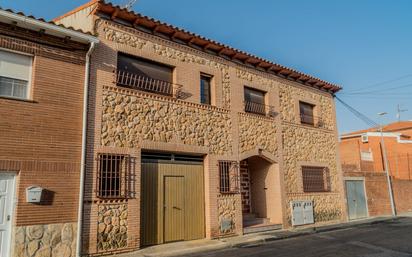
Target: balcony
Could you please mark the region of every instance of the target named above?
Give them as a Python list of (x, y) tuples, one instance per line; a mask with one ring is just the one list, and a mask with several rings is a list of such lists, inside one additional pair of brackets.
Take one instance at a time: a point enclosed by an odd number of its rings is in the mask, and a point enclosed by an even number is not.
[(300, 120), (301, 124), (310, 126), (319, 128), (323, 128), (326, 126), (321, 118), (321, 117), (310, 115), (300, 114)]
[(116, 84), (119, 86), (126, 87), (147, 92), (152, 93), (158, 94), (175, 98), (179, 98), (182, 89), (182, 85), (180, 85), (161, 80), (156, 79), (131, 73), (121, 70), (115, 70), (116, 80)]
[(275, 117), (277, 113), (276, 114), (274, 106), (271, 106), (260, 103), (250, 101), (246, 101), (244, 102), (245, 112), (265, 116), (271, 117)]

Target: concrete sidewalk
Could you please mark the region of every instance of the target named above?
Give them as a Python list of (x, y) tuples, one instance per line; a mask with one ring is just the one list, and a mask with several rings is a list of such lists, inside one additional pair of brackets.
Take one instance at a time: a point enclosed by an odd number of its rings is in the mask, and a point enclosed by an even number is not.
[(196, 240), (165, 244), (149, 247), (143, 249), (135, 252), (115, 255), (119, 257), (166, 257), (181, 256), (186, 254), (190, 254), (235, 247), (241, 248), (244, 247), (249, 247), (267, 242), (306, 235), (330, 231), (350, 228), (360, 226), (381, 223), (390, 220), (408, 216), (411, 217), (411, 214), (406, 214), (395, 217), (389, 216), (378, 217), (329, 225), (300, 229), (298, 228), (286, 230), (278, 230), (232, 237), (212, 240), (208, 239)]

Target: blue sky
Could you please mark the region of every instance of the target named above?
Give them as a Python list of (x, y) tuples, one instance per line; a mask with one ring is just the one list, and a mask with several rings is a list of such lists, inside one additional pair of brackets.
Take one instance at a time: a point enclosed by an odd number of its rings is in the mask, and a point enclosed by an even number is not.
[[(133, 10), (191, 31), (281, 64), (343, 86), (345, 88), (337, 95), (342, 99), (373, 120), (386, 123), (395, 121), (397, 104), (401, 104), (403, 109), (410, 109), (402, 114), (402, 120), (412, 120), (412, 14), (412, 0), (343, 0), (339, 1), (321, 0), (290, 0), (286, 1), (274, 0), (214, 0), (204, 1), (182, 0), (139, 0)], [(39, 17), (52, 19), (86, 2), (88, 0), (73, 0), (69, 1), (59, 0), (0, 0), (0, 7), (9, 8)], [(340, 133), (369, 127), (337, 102), (338, 127)], [(377, 117), (377, 112), (389, 112), (383, 119)], [(128, 0), (116, 0), (116, 4), (124, 4)]]

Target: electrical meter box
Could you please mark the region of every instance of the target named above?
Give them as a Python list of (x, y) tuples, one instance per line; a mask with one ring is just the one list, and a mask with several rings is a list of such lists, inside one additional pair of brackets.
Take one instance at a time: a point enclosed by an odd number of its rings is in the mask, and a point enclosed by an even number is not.
[(314, 222), (313, 207), (313, 202), (311, 201), (293, 201), (291, 202), (292, 222), (292, 226), (296, 226), (308, 224), (313, 224)]
[(29, 203), (40, 203), (42, 195), (43, 189), (43, 188), (36, 186), (31, 186), (26, 188), (26, 201)]

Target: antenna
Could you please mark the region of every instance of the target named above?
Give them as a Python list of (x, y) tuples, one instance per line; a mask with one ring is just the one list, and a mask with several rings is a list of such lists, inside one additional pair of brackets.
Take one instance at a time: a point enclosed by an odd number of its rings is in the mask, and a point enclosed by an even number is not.
[(397, 115), (396, 115), (399, 123), (401, 120), (401, 113), (404, 112), (409, 111), (406, 109), (401, 109), (401, 105), (399, 103), (397, 106)]
[(129, 0), (128, 3), (123, 7), (130, 11), (133, 6), (138, 0)]

